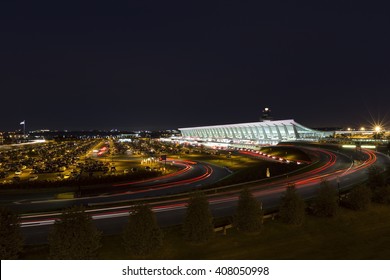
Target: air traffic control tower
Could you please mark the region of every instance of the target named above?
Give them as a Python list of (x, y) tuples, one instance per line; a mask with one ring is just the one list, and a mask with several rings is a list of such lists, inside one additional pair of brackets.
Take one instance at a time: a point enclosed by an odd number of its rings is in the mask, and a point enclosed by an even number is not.
[(260, 121), (271, 121), (272, 119), (271, 112), (270, 108), (267, 107), (263, 109), (262, 114), (260, 118)]

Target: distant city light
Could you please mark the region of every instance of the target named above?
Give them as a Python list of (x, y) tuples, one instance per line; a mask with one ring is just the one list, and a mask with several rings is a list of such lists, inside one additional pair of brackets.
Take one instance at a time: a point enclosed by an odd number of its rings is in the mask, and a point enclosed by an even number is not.
[(361, 127), (360, 129), (361, 131), (365, 131), (365, 127)]
[(382, 127), (381, 129), (381, 126), (377, 125), (378, 126), (375, 126), (374, 130), (376, 131), (374, 132), (378, 132), (377, 133), (381, 131)]

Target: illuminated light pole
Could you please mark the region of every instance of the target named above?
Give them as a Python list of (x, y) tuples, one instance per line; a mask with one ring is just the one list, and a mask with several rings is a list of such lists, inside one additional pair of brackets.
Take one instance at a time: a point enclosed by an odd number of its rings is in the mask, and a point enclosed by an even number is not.
[(23, 134), (24, 138), (26, 138), (25, 135), (25, 121), (24, 119), (21, 123), (20, 121), (20, 125), (23, 125)]
[(382, 138), (383, 134), (382, 136), (382, 129), (383, 129), (381, 125), (377, 124), (377, 126), (376, 124), (374, 128), (375, 134), (374, 133), (373, 138), (378, 140)]

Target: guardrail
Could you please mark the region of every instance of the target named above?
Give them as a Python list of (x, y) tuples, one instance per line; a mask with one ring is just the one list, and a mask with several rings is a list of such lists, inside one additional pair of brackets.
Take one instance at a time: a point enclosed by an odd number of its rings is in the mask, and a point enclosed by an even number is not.
[[(222, 231), (224, 236), (226, 233), (227, 229), (230, 229), (234, 227), (232, 223), (218, 227), (214, 228), (214, 232), (218, 232)], [(275, 213), (268, 214), (263, 216), (263, 220), (266, 219), (270, 219), (274, 220), (278, 213), (279, 212), (273, 212)]]

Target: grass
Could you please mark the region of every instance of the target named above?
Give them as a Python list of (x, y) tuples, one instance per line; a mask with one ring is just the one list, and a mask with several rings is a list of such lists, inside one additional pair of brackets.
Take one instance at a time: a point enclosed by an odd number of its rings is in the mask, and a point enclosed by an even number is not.
[(260, 161), (257, 159), (245, 156), (235, 154), (230, 156), (232, 157), (228, 159), (226, 153), (222, 153), (219, 155), (215, 155), (195, 154), (191, 154), (181, 155), (181, 158), (183, 158), (191, 160), (202, 161), (221, 166), (225, 166), (232, 170), (232, 171), (236, 171), (241, 170), (255, 165)]
[[(340, 260), (345, 259), (349, 260), (366, 259), (390, 259), (390, 206), (374, 204), (367, 211), (359, 212), (342, 208), (338, 216), (334, 218), (322, 218), (307, 216), (303, 226), (291, 226), (283, 224), (276, 220), (266, 219), (263, 231), (257, 235), (246, 235), (233, 229), (228, 230), (226, 236), (218, 232), (208, 244), (196, 245), (189, 244), (181, 238), (181, 227), (164, 228), (165, 237), (163, 249), (154, 254), (146, 257), (146, 259), (258, 259), (285, 260), (296, 259), (300, 260), (309, 259), (331, 259)], [(139, 257), (126, 255), (123, 249), (120, 235), (103, 237), (102, 244), (98, 258), (111, 260), (120, 259), (139, 259)], [(22, 259), (47, 259), (48, 245), (26, 247)]]
[[(268, 161), (261, 158), (250, 157), (234, 153), (233, 153), (229, 159), (226, 152), (221, 152), (221, 155), (191, 154), (181, 155), (181, 157), (186, 159), (206, 162), (217, 165), (226, 167), (233, 171), (234, 173), (222, 179), (221, 180), (206, 187), (206, 189), (230, 185), (240, 183), (263, 179), (266, 179), (266, 172), (268, 167), (272, 177), (267, 180), (272, 180), (273, 177), (292, 172), (296, 172), (304, 166), (298, 166), (294, 164), (288, 164), (272, 161)], [(306, 160), (307, 156), (298, 149), (293, 149), (290, 147), (276, 147), (275, 149), (279, 150), (281, 148), (283, 153), (288, 150), (290, 154), (297, 158)]]

